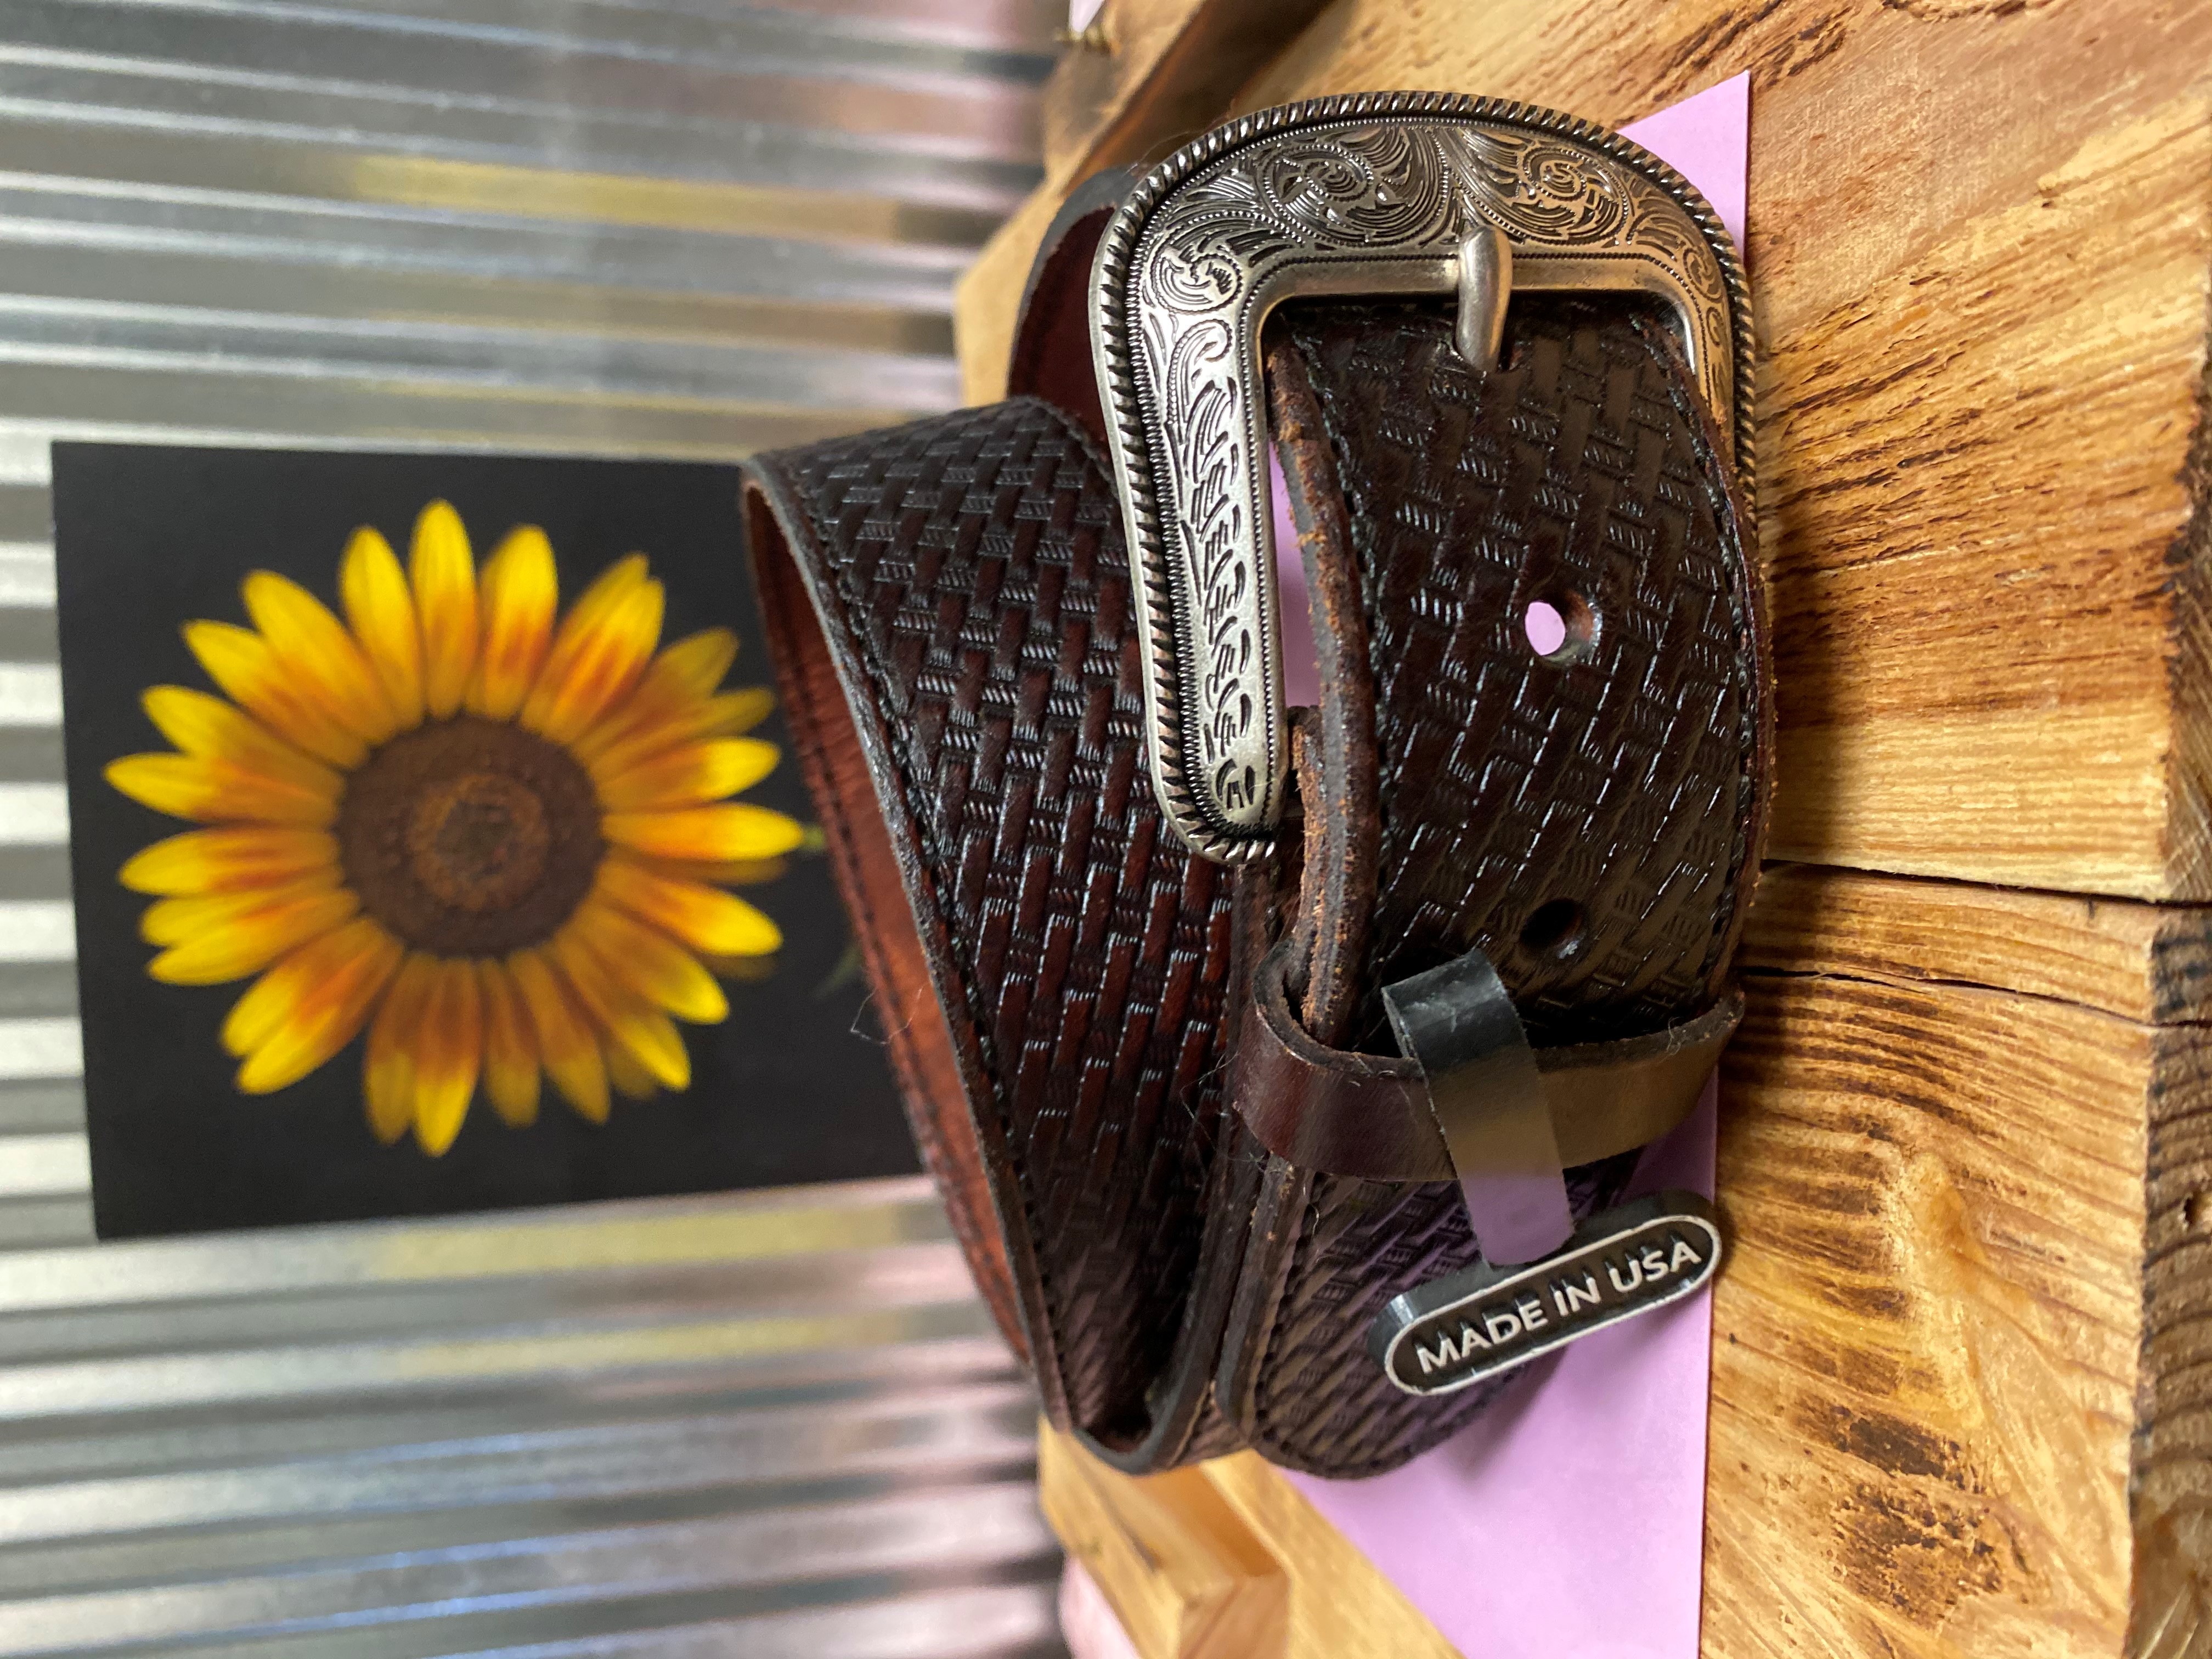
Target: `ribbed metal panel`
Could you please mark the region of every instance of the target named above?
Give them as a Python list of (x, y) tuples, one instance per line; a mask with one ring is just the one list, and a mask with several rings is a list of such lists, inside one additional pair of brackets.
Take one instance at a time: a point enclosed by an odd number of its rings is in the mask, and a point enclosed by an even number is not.
[(26, 1252), (7, 1258), (0, 1293), (0, 1655), (270, 1651), (380, 1659), (442, 1654), (1001, 1654), (1046, 1649), (1052, 1547), (1030, 1492), (1034, 1402), (984, 1322), (926, 1182), (904, 1181), (729, 1198), (592, 1206), (480, 1218)]
[(106, 1245), (91, 1243), (61, 760), (46, 446), (54, 437), (720, 458), (935, 410), (954, 402), (950, 287), (985, 233), (1032, 183), (1049, 0), (823, 0), (809, 9), (749, 9), (704, 0), (11, 1), (0, 9), (0, 1654), (422, 1656), (990, 1655), (1052, 1652), (1053, 1543), (1034, 1510), (1030, 1398), (988, 1327), (925, 1183), (911, 1181), (412, 1223)]

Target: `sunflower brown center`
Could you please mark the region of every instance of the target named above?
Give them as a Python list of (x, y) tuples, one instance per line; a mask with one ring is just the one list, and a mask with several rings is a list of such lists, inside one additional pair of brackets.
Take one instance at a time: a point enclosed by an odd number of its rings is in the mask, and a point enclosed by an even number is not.
[(512, 777), (496, 773), (470, 773), (426, 792), (416, 800), (407, 834), (412, 873), (422, 885), (448, 906), (479, 912), (507, 908), (526, 894), (544, 872), (550, 841), (544, 807), (535, 793)]
[(589, 890), (603, 849), (597, 804), (589, 778), (565, 749), (512, 724), (465, 715), (405, 732), (376, 750), (348, 780), (336, 827), (344, 872), (368, 914), (410, 945), (444, 956), (499, 955), (548, 939)]

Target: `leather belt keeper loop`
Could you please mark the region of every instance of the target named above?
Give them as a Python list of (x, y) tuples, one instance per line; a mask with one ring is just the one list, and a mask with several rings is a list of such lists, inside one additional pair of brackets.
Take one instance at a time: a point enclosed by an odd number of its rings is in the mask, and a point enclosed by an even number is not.
[[(1455, 1182), (1457, 1178), (1430, 1109), (1426, 1081), (1414, 1060), (1327, 1048), (1304, 1032), (1289, 1005), (1285, 981), (1291, 952), (1279, 945), (1265, 956), (1253, 976), (1251, 1001), (1231, 1065), (1231, 1097), (1253, 1136), (1271, 1152), (1293, 1164), (1332, 1175), (1380, 1182)], [(1643, 1036), (1536, 1050), (1562, 1163), (1571, 1169), (1644, 1146), (1670, 1131), (1690, 1114), (1742, 1015), (1742, 994), (1731, 987), (1711, 1008), (1691, 1022)]]
[(1488, 956), (1478, 947), (1447, 963), (1382, 987), (1381, 997), (1401, 1052), (1421, 1066), (1431, 1110), (1466, 1202), (1470, 1223), (1487, 1262), (1530, 1262), (1559, 1249), (1576, 1226), (1540, 1069), (1510, 995)]

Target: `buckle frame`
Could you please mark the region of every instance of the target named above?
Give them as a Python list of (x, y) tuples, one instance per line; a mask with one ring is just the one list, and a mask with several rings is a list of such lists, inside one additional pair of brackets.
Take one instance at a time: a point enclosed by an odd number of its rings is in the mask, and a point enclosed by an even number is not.
[(1661, 300), (1675, 317), (1693, 376), (1720, 432), (1748, 511), (1754, 496), (1749, 301), (1742, 266), (1718, 217), (1682, 177), (1632, 142), (1578, 118), (1510, 100), (1406, 93), (1325, 98), (1261, 112), (1215, 130), (1153, 168), (1113, 216), (1093, 269), (1091, 329), (1135, 587), (1151, 772), (1167, 820), (1194, 853), (1232, 866), (1268, 855), (1284, 807), (1289, 753), (1266, 458), (1269, 439), (1259, 347), (1273, 307), (1293, 298), (1462, 295), (1461, 340), (1479, 339), (1503, 317), (1504, 274), (1519, 292), (1638, 292)]

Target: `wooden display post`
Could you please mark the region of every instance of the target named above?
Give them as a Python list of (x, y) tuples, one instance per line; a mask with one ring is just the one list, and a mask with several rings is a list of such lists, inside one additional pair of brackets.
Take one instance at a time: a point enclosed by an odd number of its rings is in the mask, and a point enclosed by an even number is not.
[[(1062, 193), (1099, 163), (1163, 153), (1191, 132), (1193, 89), (1249, 70), (1213, 118), (1316, 94), (1403, 87), (1496, 94), (1621, 125), (1745, 70), (1753, 75), (1748, 258), (1759, 327), (1759, 476), (1781, 718), (1775, 830), (1747, 948), (1751, 1011), (1724, 1066), (1719, 1194), (1734, 1252), (1715, 1294), (1704, 1620), (1707, 1658), (2212, 1655), (2212, 621), (2208, 277), (2212, 276), (2212, 6), (2201, 0), (1338, 0), (1249, 65), (1216, 50), (1205, 82), (1173, 50), (1194, 29), (1251, 51), (1248, 0), (1107, 0), (1104, 40), (1146, 44), (1118, 74), (1084, 47), (1060, 74), (1047, 185), (988, 248), (960, 295), (961, 342), (969, 395), (995, 397), (1030, 253)], [(1221, 1500), (1288, 1585), (1285, 1651), (1443, 1651), (1377, 1574), (1346, 1573), (1343, 1543), (1264, 1465), (1237, 1458), (1188, 1487)], [(1071, 1455), (1048, 1455), (1047, 1504), (1125, 1614), (1139, 1583), (1073, 1527)], [(1299, 1610), (1329, 1601), (1343, 1615), (1341, 1645), (1298, 1648)], [(1152, 1621), (1146, 1659), (1192, 1650)], [(1373, 1647), (1359, 1629), (1412, 1632)]]

